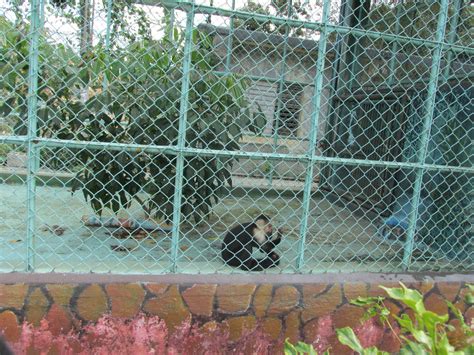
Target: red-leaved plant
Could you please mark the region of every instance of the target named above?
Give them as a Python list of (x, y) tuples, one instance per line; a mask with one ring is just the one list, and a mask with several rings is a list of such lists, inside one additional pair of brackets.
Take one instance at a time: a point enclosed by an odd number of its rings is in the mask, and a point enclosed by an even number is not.
[(29, 353), (41, 354), (56, 353), (63, 355), (76, 354), (91, 354), (98, 355), (115, 353), (120, 354), (221, 354), (229, 353), (240, 354), (248, 353), (263, 354), (270, 354), (272, 349), (276, 344), (257, 326), (254, 330), (246, 332), (236, 341), (230, 342), (228, 329), (218, 324), (207, 326), (192, 325), (190, 318), (184, 322), (171, 333), (163, 320), (156, 316), (148, 316), (144, 314), (139, 314), (132, 319), (115, 318), (109, 315), (103, 315), (96, 323), (86, 325), (79, 330), (72, 330), (66, 334), (53, 335), (46, 320), (41, 321), (40, 327), (34, 327), (30, 324), (23, 323), (21, 335), (19, 341), (10, 345), (15, 354), (19, 355)]

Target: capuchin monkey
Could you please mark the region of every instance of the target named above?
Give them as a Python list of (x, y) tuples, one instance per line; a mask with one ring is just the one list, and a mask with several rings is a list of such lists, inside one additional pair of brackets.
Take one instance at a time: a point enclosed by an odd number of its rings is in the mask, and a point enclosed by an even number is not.
[[(277, 230), (274, 236), (272, 224), (266, 215), (261, 215), (253, 222), (249, 222), (235, 226), (228, 232), (224, 239), (222, 246), (222, 257), (225, 263), (230, 266), (237, 267), (243, 270), (252, 271), (259, 271), (279, 265), (279, 255), (273, 249), (281, 242), (281, 230)], [(252, 252), (253, 248), (257, 248), (267, 254), (263, 259), (256, 259), (252, 257)]]

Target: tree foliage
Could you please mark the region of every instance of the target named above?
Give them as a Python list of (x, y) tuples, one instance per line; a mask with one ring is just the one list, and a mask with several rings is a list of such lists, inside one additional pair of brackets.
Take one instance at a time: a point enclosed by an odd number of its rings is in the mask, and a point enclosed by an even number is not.
[[(110, 46), (113, 47), (120, 43), (124, 43), (128, 44), (141, 39), (151, 39), (151, 22), (143, 7), (139, 6), (128, 0), (115, 0), (111, 2), (110, 21)], [(51, 13), (55, 13), (78, 27), (80, 31), (78, 33), (80, 41), (84, 41), (84, 29), (93, 24), (95, 19), (90, 15), (100, 8), (101, 15), (106, 19), (108, 8), (108, 0), (101, 0), (99, 5), (91, 0), (50, 0), (49, 4), (51, 5), (49, 9)], [(91, 45), (89, 43), (84, 44)]]
[[(382, 3), (372, 7), (365, 22), (366, 29), (384, 33), (389, 33), (396, 34), (407, 37), (414, 37), (420, 39), (429, 39), (433, 40), (437, 29), (437, 24), (441, 8), (439, 2), (413, 1), (400, 2), (395, 5), (392, 4)], [(456, 36), (453, 41), (458, 45), (471, 46), (473, 42), (472, 26), (474, 25), (474, 7), (467, 5), (460, 8), (459, 19), (456, 28)], [(411, 45), (405, 45), (402, 50), (412, 52), (415, 54), (430, 54), (429, 49), (423, 47)], [(446, 36), (449, 35), (450, 27), (456, 11), (454, 2), (450, 2), (448, 10), (448, 26), (446, 29)], [(377, 46), (386, 45), (385, 41), (379, 40)], [(400, 27), (397, 30), (397, 21)]]
[[(253, 114), (244, 94), (246, 82), (234, 75), (221, 76), (213, 72), (212, 39), (196, 30), (192, 34), (191, 69), (186, 113), (182, 108), (182, 80), (189, 73), (183, 73), (184, 48), (185, 34), (176, 28), (168, 30), (161, 40), (142, 39), (123, 48), (107, 49), (100, 44), (81, 56), (65, 45), (48, 43), (42, 36), (40, 43), (40, 65), (38, 90), (39, 106), (37, 111), (39, 136), (66, 140), (163, 146), (162, 152), (155, 154), (138, 151), (73, 149), (79, 170), (74, 180), (73, 190), (82, 189), (84, 196), (99, 215), (106, 207), (115, 212), (128, 207), (133, 199), (138, 199), (147, 211), (168, 220), (172, 217), (177, 162), (176, 152), (168, 148), (177, 144), (180, 115), (185, 114), (187, 119), (185, 136), (187, 147), (220, 150), (224, 149), (234, 151), (240, 149), (239, 141), (244, 131), (249, 130), (258, 133), (266, 121), (260, 110)], [(208, 215), (212, 206), (218, 199), (218, 191), (227, 183), (231, 184), (232, 159), (220, 159), (214, 156), (185, 157), (184, 166), (182, 213), (187, 217), (193, 216), (197, 222)], [(10, 25), (6, 40), (1, 42), (0, 74), (4, 79), (0, 88), (6, 99), (0, 103), (0, 110), (5, 116), (15, 110), (20, 118), (15, 128), (17, 134), (25, 134), (27, 123), (27, 102), (28, 42), (24, 33), (28, 33), (26, 24), (23, 31)], [(87, 89), (90, 97), (85, 101), (80, 95)], [(149, 197), (143, 202), (140, 192)]]
[[(318, 2), (311, 4), (310, 2), (306, 3), (302, 1), (291, 1), (291, 8), (288, 0), (272, 0), (269, 5), (262, 5), (259, 1), (248, 0), (246, 4), (238, 10), (263, 15), (270, 15), (287, 18), (314, 21), (312, 11), (318, 9), (322, 9), (322, 3)], [(250, 19), (244, 20), (240, 19), (236, 19), (234, 23), (235, 27), (252, 31), (260, 31), (270, 33), (284, 35), (288, 29), (288, 35), (298, 37), (309, 36), (314, 32), (307, 29), (299, 28), (294, 28), (286, 26), (273, 24), (271, 21), (263, 22), (259, 22), (254, 19)]]

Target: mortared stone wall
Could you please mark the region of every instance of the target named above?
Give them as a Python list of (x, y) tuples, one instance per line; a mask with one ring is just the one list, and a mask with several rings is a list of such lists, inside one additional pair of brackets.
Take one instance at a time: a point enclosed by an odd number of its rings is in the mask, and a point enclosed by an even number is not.
[[(474, 317), (474, 306), (468, 307), (462, 301), (466, 283), (474, 283), (474, 275), (421, 275), (365, 274), (279, 275), (179, 275), (145, 276), (48, 274), (12, 274), (0, 274), (0, 332), (4, 332), (6, 339), (13, 342), (20, 338), (20, 325), (24, 320), (38, 326), (42, 319), (48, 320), (53, 333), (66, 332), (87, 322), (94, 322), (104, 314), (109, 313), (113, 316), (131, 318), (139, 312), (156, 315), (163, 319), (171, 330), (189, 317), (197, 324), (218, 323), (229, 329), (231, 339), (238, 339), (244, 330), (254, 328), (258, 322), (262, 324), (264, 331), (274, 339), (286, 337), (293, 341), (302, 340), (312, 342), (316, 336), (326, 336), (333, 347), (333, 351), (337, 351), (341, 345), (336, 342), (334, 329), (348, 326), (355, 327), (360, 324), (363, 309), (350, 305), (349, 301), (360, 296), (386, 295), (378, 286), (398, 287), (400, 281), (424, 294), (427, 308), (439, 313), (449, 313), (444, 300), (452, 301), (463, 313), (468, 321)], [(378, 347), (388, 351), (397, 351), (397, 343), (389, 331), (380, 340)], [(401, 314), (405, 311), (400, 304), (390, 301), (386, 305), (396, 313)]]

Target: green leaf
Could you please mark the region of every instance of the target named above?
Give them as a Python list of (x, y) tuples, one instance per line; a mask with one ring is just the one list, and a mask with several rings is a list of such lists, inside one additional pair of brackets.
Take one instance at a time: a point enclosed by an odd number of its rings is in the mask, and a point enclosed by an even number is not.
[(193, 29), (195, 30), (192, 30), (192, 40), (193, 44), (197, 45), (200, 38), (200, 33), (197, 29)]
[(382, 351), (379, 350), (375, 347), (371, 347), (369, 348), (365, 348), (362, 353), (362, 355), (388, 355), (389, 353)]
[(415, 328), (411, 319), (407, 314), (402, 314), (402, 317), (394, 316), (397, 321), (401, 327), (409, 332), (413, 332), (415, 329)]
[(474, 303), (474, 295), (472, 294), (466, 294), (465, 299), (465, 303), (468, 305), (473, 305)]
[(298, 355), (298, 354), (294, 345), (293, 345), (289, 342), (288, 337), (286, 340), (285, 338), (284, 349), (284, 354), (287, 355)]
[(363, 307), (371, 305), (375, 303), (379, 303), (383, 301), (386, 298), (382, 297), (361, 297), (359, 296), (356, 300), (352, 300), (351, 299), (350, 304), (357, 306)]
[(423, 298), (421, 294), (416, 290), (409, 289), (402, 283), (400, 283), (402, 287), (400, 288), (387, 288), (383, 286), (379, 286), (384, 289), (391, 298), (398, 300), (404, 303), (409, 307), (415, 311), (420, 314), (424, 312), (425, 308), (423, 302)]
[(427, 346), (428, 348), (429, 349), (433, 349), (434, 345), (433, 340), (427, 333), (421, 330), (415, 330), (417, 329), (413, 330), (412, 329), (411, 333), (413, 336), (418, 342), (423, 344)]
[(438, 355), (451, 355), (455, 353), (455, 349), (449, 342), (448, 338), (446, 334), (443, 334), (439, 339), (435, 347), (435, 353)]
[(466, 348), (459, 352), (456, 352), (455, 355), (461, 354), (468, 355), (474, 355), (474, 343), (470, 343)]
[(307, 344), (303, 342), (298, 342), (295, 347), (296, 351), (297, 351), (300, 353), (302, 353), (310, 355), (317, 355), (317, 354), (314, 348), (311, 344)]
[(344, 328), (338, 329), (336, 330), (337, 336), (340, 342), (345, 345), (349, 346), (351, 349), (360, 353), (364, 350), (358, 339), (353, 331), (350, 327), (346, 327)]
[(400, 355), (415, 355), (413, 354), (420, 355), (428, 355), (430, 354), (422, 345), (412, 341), (405, 339), (405, 345), (401, 348), (400, 353)]
[(287, 355), (297, 355), (304, 354), (313, 355), (317, 355), (317, 353), (314, 348), (311, 344), (307, 344), (303, 342), (299, 342), (295, 345), (291, 344), (288, 339), (285, 339), (284, 350), (284, 354)]
[(174, 41), (178, 42), (180, 38), (180, 34), (178, 29), (179, 28), (175, 27), (173, 29), (173, 37)]
[(421, 317), (423, 321), (425, 326), (428, 330), (429, 332), (433, 332), (437, 329), (435, 329), (436, 325), (441, 324), (445, 324), (449, 319), (449, 315), (447, 314), (443, 315), (439, 315), (433, 312), (429, 311), (426, 311), (421, 314)]

